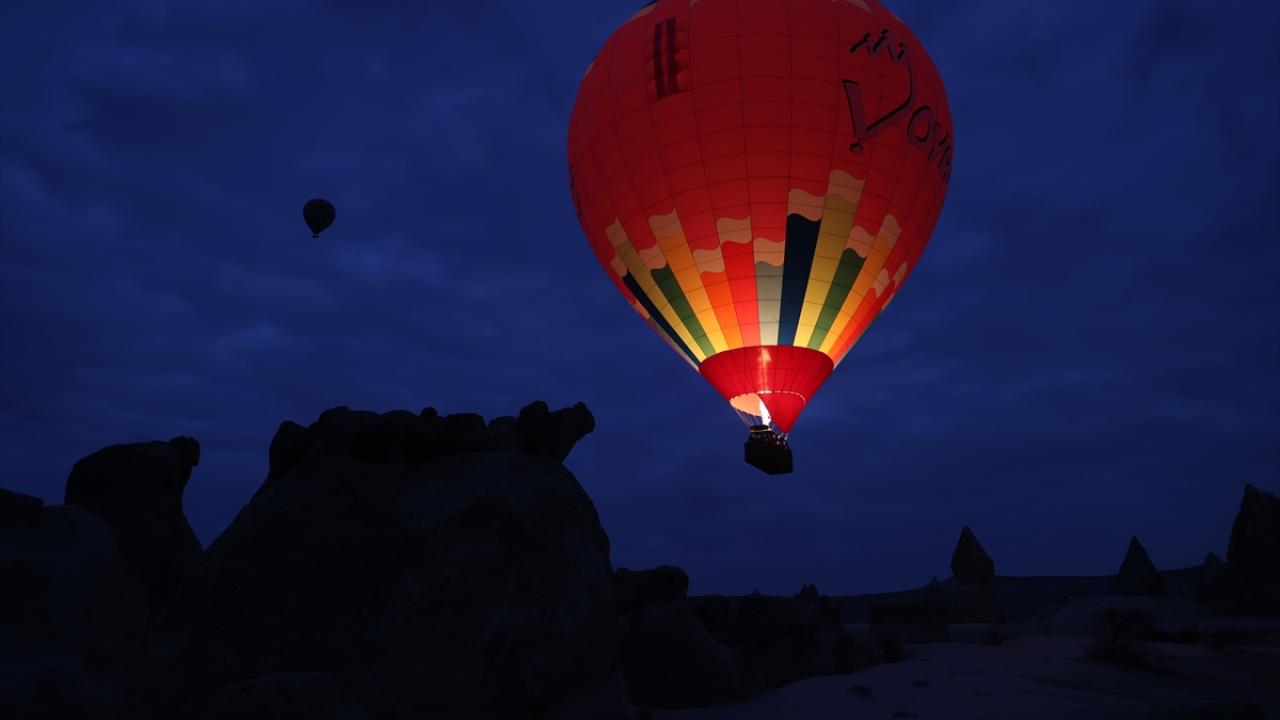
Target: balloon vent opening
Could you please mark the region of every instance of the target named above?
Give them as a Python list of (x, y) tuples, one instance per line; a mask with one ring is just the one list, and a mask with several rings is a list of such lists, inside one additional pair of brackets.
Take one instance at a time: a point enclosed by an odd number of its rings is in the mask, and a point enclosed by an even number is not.
[(785, 437), (766, 425), (757, 425), (752, 427), (744, 448), (745, 462), (770, 475), (787, 474), (793, 472), (793, 457), (791, 449)]
[(723, 351), (706, 359), (699, 368), (700, 374), (715, 387), (749, 426), (764, 425), (775, 428), (782, 433), (790, 433), (807, 402), (829, 376), (834, 366), (829, 356), (817, 350), (793, 346), (754, 346)]

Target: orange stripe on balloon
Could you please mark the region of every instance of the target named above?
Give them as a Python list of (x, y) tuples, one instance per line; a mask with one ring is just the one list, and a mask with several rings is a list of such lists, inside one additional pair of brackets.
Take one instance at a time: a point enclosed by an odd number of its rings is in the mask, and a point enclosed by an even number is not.
[(742, 346), (752, 346), (760, 344), (757, 290), (756, 285), (754, 252), (751, 235), (751, 222), (749, 217), (738, 219), (725, 217), (716, 221), (721, 243), (720, 248), (734, 308)]
[(728, 349), (744, 347), (734, 306), (732, 293), (726, 272), (703, 272), (701, 277), (704, 288), (712, 304), (713, 310), (722, 331)]

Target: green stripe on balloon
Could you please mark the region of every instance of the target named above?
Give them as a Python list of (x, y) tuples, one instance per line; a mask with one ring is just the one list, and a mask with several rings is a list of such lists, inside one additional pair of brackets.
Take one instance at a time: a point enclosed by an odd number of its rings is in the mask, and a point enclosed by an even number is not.
[(678, 283), (677, 279), (668, 266), (651, 270), (652, 276), (675, 312), (699, 346), (708, 357), (715, 354), (716, 350), (707, 337), (707, 333), (696, 316)]
[(840, 310), (847, 298), (866, 260), (852, 250), (846, 248), (843, 253), (825, 299), (823, 307), (816, 322), (815, 330), (806, 346), (812, 349), (820, 349), (822, 344), (835, 321)]
[(624, 284), (642, 306), (649, 313), (650, 319), (655, 325), (691, 363), (697, 366), (699, 361), (670, 324), (643, 290), (633, 276), (628, 272), (621, 278)]

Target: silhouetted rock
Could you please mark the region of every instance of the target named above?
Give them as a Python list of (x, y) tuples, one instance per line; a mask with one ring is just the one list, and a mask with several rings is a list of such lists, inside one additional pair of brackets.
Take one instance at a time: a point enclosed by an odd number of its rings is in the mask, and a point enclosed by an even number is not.
[(562, 461), (566, 458), (577, 441), (595, 429), (594, 418), (583, 403), (577, 403), (571, 408), (566, 408), (547, 413), (545, 404), (539, 401), (527, 406), (521, 410), (517, 424), (519, 431), (529, 439), (525, 448), (527, 452), (548, 454)]
[(950, 605), (950, 597), (940, 582), (937, 577), (932, 577), (929, 585), (926, 590), (928, 597), (932, 598), (945, 605)]
[(871, 622), (868, 631), (868, 637), (873, 645), (882, 645), (889, 641), (905, 643), (931, 642), (948, 640), (947, 617), (948, 607), (939, 597), (926, 597), (870, 604), (868, 608)]
[(327, 412), (306, 431), (308, 448), (302, 460), (267, 484), (206, 551), (153, 634), (155, 652), (174, 670), (177, 689), (211, 689), (300, 669), (336, 675), (363, 709), (376, 717), (522, 717), (574, 708), (583, 718), (620, 716), (625, 692), (620, 682), (613, 584), (606, 538), (591, 502), (569, 472), (549, 453), (468, 450), (410, 462), (418, 447), (459, 449), (488, 428), (465, 415), (426, 419), (407, 413), (374, 414), (338, 409)]
[(665, 708), (693, 707), (739, 700), (743, 697), (743, 685), (732, 650), (713, 639), (695, 616), (687, 599), (649, 603), (619, 620), (619, 636), (623, 669), (632, 702), (641, 705)]
[(41, 508), (37, 499), (0, 490), (0, 715), (9, 718), (37, 717), (68, 718), (128, 717), (137, 704), (138, 676), (143, 656), (148, 609), (145, 592), (125, 567), (106, 521), (80, 508), (65, 506)]
[(743, 698), (742, 683), (732, 651), (712, 638), (695, 616), (687, 599), (688, 575), (679, 567), (663, 565), (643, 572), (619, 568), (614, 575), (616, 603), (619, 615), (619, 637), (623, 669), (631, 701), (640, 705), (669, 708), (701, 706)]
[(285, 420), (279, 427), (269, 446), (269, 469), (267, 481), (262, 487), (266, 487), (274, 480), (285, 475), (306, 457), (309, 447), (307, 429), (291, 421)]
[(1240, 589), (1229, 567), (1216, 554), (1209, 552), (1202, 565), (1194, 586), (1194, 598), (1202, 602), (1224, 604), (1235, 604), (1239, 602)]
[(43, 505), (42, 499), (7, 490), (0, 488), (0, 522), (28, 517), (37, 513), (42, 509)]
[(952, 574), (963, 584), (988, 584), (994, 575), (994, 562), (978, 541), (970, 529), (966, 526), (962, 530), (952, 555), (951, 564)]
[(1120, 596), (1140, 596), (1170, 597), (1161, 577), (1145, 550), (1136, 537), (1131, 537), (1126, 555), (1118, 572), (1110, 584), (1109, 594)]
[(796, 600), (808, 603), (817, 603), (821, 597), (815, 583), (811, 584), (802, 584), (802, 588), (794, 597)]
[(73, 466), (66, 485), (65, 502), (85, 509), (106, 521), (128, 569), (146, 588), (152, 611), (156, 613), (183, 578), (188, 564), (201, 552), (200, 544), (182, 511), (183, 494), (193, 468), (199, 461), (200, 445), (192, 438), (179, 437), (172, 440), (109, 446), (82, 459)]
[(733, 649), (744, 684), (748, 690), (772, 688), (806, 677), (851, 672), (859, 666), (858, 645), (839, 623), (839, 612), (827, 597), (815, 603), (801, 602), (791, 598), (769, 597), (754, 593), (743, 597), (703, 596), (690, 599), (696, 615), (714, 639)]
[(431, 407), (416, 415), (405, 410), (380, 413), (352, 410), (341, 406), (325, 410), (316, 422), (305, 428), (288, 421), (282, 423), (271, 443), (269, 475), (259, 494), (309, 457), (347, 456), (370, 464), (420, 462), (443, 456), (503, 449), (545, 455), (564, 461), (577, 441), (594, 429), (594, 419), (583, 403), (552, 412), (540, 401), (523, 409), (519, 418), (500, 417), (487, 424), (482, 416), (474, 413), (457, 413), (442, 417)]
[(448, 454), (496, 449), (497, 445), (496, 440), (489, 432), (483, 417), (474, 413), (455, 413), (444, 417), (440, 428), (441, 446), (442, 454)]
[(620, 568), (615, 572), (614, 578), (616, 606), (619, 613), (625, 613), (655, 603), (686, 599), (689, 580), (687, 574), (679, 567), (664, 565), (649, 570), (637, 571)]
[(1280, 613), (1280, 498), (1271, 493), (1259, 490), (1247, 484), (1240, 508), (1232, 528), (1228, 549), (1227, 563), (1240, 586), (1246, 606), (1253, 610), (1271, 613)]

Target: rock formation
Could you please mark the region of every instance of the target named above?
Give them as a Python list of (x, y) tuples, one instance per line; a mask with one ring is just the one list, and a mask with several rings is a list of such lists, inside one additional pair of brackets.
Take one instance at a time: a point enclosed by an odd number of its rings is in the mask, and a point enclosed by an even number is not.
[(0, 488), (0, 522), (15, 521), (35, 515), (43, 508), (43, 501), (38, 498)]
[(679, 567), (665, 565), (644, 571), (632, 571), (621, 567), (615, 572), (614, 581), (617, 609), (619, 613), (629, 612), (650, 604), (682, 600), (686, 598), (689, 581), (687, 574)]
[(994, 561), (981, 545), (969, 528), (965, 526), (962, 530), (952, 555), (951, 564), (952, 574), (964, 585), (974, 584), (987, 585), (994, 576)]
[(1251, 610), (1269, 613), (1280, 613), (1280, 497), (1247, 484), (1238, 514), (1233, 525), (1228, 546), (1227, 563), (1232, 575), (1239, 583), (1245, 605)]
[(40, 499), (0, 490), (0, 715), (13, 718), (28, 717), (84, 718), (130, 716), (139, 705), (137, 675), (144, 654), (148, 602), (140, 584), (129, 574), (105, 521), (80, 508), (67, 506), (43, 507)]
[[(308, 427), (285, 421), (270, 444), (267, 479), (223, 534), (202, 553), (182, 513), (182, 492), (199, 458), (199, 446), (190, 438), (109, 447), (77, 462), (68, 479), (65, 506), (45, 507), (40, 499), (0, 490), (0, 717), (234, 718), (304, 716), (317, 719), (428, 718), (635, 720), (652, 715), (627, 703), (676, 708), (732, 702), (810, 676), (851, 672), (883, 659), (902, 659), (902, 643), (946, 640), (952, 623), (996, 623), (1003, 615), (992, 591), (995, 564), (966, 527), (951, 558), (955, 580), (905, 592), (854, 599), (870, 615), (869, 644), (860, 644), (842, 627), (837, 603), (807, 583), (794, 597), (687, 597), (689, 578), (678, 566), (612, 572), (607, 539), (590, 500), (561, 462), (595, 422), (583, 405), (556, 411), (534, 402), (515, 415), (490, 420), (468, 413), (326, 411)], [(1210, 554), (1200, 570), (1176, 571), (1170, 586), (1226, 608), (1275, 611), (1280, 561), (1276, 497), (1249, 486), (1232, 534), (1227, 564)], [(1142, 611), (1165, 633), (1193, 632), (1202, 606), (1185, 599), (1098, 598), (1106, 579), (1076, 578), (1089, 592), (1051, 616), (1056, 627), (1092, 626), (1110, 608)], [(1121, 595), (1166, 595), (1164, 581), (1135, 537), (1109, 591)]]
[(840, 624), (838, 611), (828, 598), (822, 597), (816, 602), (753, 594), (745, 597), (704, 596), (691, 599), (695, 614), (715, 639), (733, 650), (745, 686), (749, 691), (774, 688), (801, 678), (849, 672), (870, 661), (868, 657), (859, 655), (859, 646)]
[(179, 437), (167, 442), (140, 443), (110, 446), (81, 459), (72, 468), (65, 490), (65, 504), (81, 507), (106, 521), (128, 569), (146, 588), (153, 614), (157, 612), (182, 580), (187, 566), (201, 551), (200, 545), (183, 512), (182, 497), (193, 468), (198, 464), (200, 449), (198, 442), (189, 437)]
[(802, 584), (801, 590), (793, 598), (797, 600), (808, 603), (816, 603), (820, 601), (821, 596), (817, 588), (816, 583), (810, 584)]
[(732, 651), (712, 638), (695, 616), (686, 596), (688, 584), (687, 574), (678, 567), (664, 565), (645, 571), (618, 570), (614, 576), (619, 622), (618, 627), (622, 664), (631, 701), (637, 705), (665, 708), (700, 706), (739, 700), (743, 698), (743, 686)]
[(1109, 588), (1109, 595), (1128, 596), (1137, 596), (1142, 595), (1160, 597), (1170, 597), (1165, 585), (1158, 571), (1150, 559), (1145, 549), (1135, 536), (1131, 538), (1125, 557), (1117, 574), (1112, 581)]
[(1195, 599), (1201, 602), (1233, 605), (1239, 603), (1239, 587), (1229, 567), (1215, 554), (1210, 552), (1206, 556), (1194, 585), (1193, 592)]
[(951, 570), (960, 584), (949, 598), (948, 617), (951, 623), (998, 623), (1004, 621), (1005, 616), (990, 585), (994, 575), (994, 562), (967, 525), (961, 532), (951, 558)]
[[(575, 704), (576, 697), (608, 687), (618, 667), (614, 601), (608, 542), (590, 500), (560, 460), (593, 423), (584, 406), (553, 413), (534, 409), (504, 431), (491, 430), (477, 416), (356, 412), (341, 408), (327, 411), (307, 429), (286, 422), (272, 443), (271, 469), (262, 489), (203, 555), (153, 633), (157, 655), (176, 672), (171, 685), (191, 689), (229, 685), (297, 671), (332, 673), (372, 716), (419, 715), (521, 717)], [(621, 686), (582, 711), (591, 717), (621, 714)]]
[(306, 428), (289, 421), (282, 423), (271, 443), (269, 454), (270, 467), (263, 491), (307, 458), (337, 456), (370, 463), (419, 462), (442, 456), (481, 451), (510, 450), (546, 456), (562, 462), (577, 441), (594, 429), (594, 418), (582, 403), (552, 412), (544, 402), (537, 401), (523, 408), (517, 417), (500, 417), (487, 424), (479, 414), (460, 413), (440, 417), (434, 408), (427, 408), (417, 415), (407, 411), (379, 413), (336, 407), (323, 412), (317, 422)]

